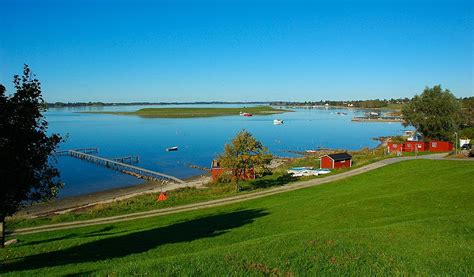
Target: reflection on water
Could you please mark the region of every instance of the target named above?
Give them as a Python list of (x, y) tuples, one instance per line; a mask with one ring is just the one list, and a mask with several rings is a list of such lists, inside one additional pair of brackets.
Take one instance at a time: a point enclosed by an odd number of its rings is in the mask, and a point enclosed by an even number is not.
[[(59, 133), (64, 136), (68, 136), (67, 142), (61, 145), (61, 149), (68, 149), (88, 147), (99, 147), (99, 156), (111, 158), (132, 155), (140, 155), (140, 161), (138, 166), (158, 171), (181, 178), (202, 174), (202, 171), (188, 167), (187, 163), (208, 168), (212, 159), (223, 150), (224, 144), (230, 141), (239, 130), (246, 129), (267, 146), (273, 154), (280, 156), (292, 156), (284, 150), (303, 150), (323, 147), (354, 150), (364, 147), (375, 147), (378, 142), (371, 139), (375, 137), (398, 134), (404, 129), (400, 123), (352, 123), (350, 117), (362, 115), (364, 111), (328, 109), (297, 109), (293, 112), (275, 115), (247, 117), (233, 116), (206, 118), (176, 119), (154, 119), (129, 116), (78, 113), (78, 111), (133, 111), (146, 106), (113, 106), (111, 107), (93, 107), (50, 109), (46, 114), (51, 132)], [(133, 177), (122, 174), (82, 161), (67, 157), (58, 157), (58, 164), (65, 187), (61, 192), (61, 196), (75, 195), (128, 185), (137, 184), (141, 182)], [(166, 147), (179, 145), (179, 152), (165, 152)], [(273, 125), (273, 119), (284, 119), (284, 125)], [(348, 115), (337, 115), (336, 111), (345, 111)], [(229, 107), (241, 107), (244, 105), (218, 105)], [(212, 105), (191, 105), (195, 107), (203, 107)]]

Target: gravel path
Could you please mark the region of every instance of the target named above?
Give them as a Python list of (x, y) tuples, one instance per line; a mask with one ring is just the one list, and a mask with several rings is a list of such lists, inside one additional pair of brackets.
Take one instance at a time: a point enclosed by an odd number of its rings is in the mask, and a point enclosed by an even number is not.
[[(424, 159), (439, 160), (444, 159), (445, 154), (435, 154), (415, 157), (400, 157), (387, 159), (380, 161), (358, 168), (342, 173), (321, 178), (298, 182), (253, 193), (198, 203), (156, 210), (147, 211), (109, 217), (63, 223), (53, 224), (27, 228), (16, 229), (9, 235), (29, 234), (55, 230), (61, 230), (101, 224), (108, 224), (133, 220), (188, 211), (220, 206), (250, 200), (303, 188), (315, 186), (343, 179), (377, 169), (387, 165), (409, 160), (420, 159)], [(474, 161), (474, 159), (448, 159), (451, 160)]]

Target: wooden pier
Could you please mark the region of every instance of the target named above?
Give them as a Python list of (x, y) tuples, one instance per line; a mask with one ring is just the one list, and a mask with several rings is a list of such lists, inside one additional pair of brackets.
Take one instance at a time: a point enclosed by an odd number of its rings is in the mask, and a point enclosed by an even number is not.
[(97, 153), (99, 149), (95, 148), (82, 148), (80, 149), (59, 151), (55, 153), (58, 155), (66, 155), (97, 164), (120, 172), (139, 178), (151, 180), (161, 180), (165, 182), (169, 181), (173, 181), (181, 184), (185, 184), (185, 182), (178, 178), (162, 173), (142, 168), (125, 163), (127, 161), (131, 163), (140, 161), (138, 156), (130, 156), (118, 158), (110, 159), (105, 158), (96, 156), (89, 153)]
[(139, 156), (126, 156), (128, 157), (124, 157), (112, 158), (111, 160), (123, 163), (127, 163), (129, 164), (134, 163), (138, 163), (139, 161)]
[[(89, 154), (98, 153), (99, 149), (97, 148), (78, 148), (73, 150), (76, 151), (85, 153)], [(69, 151), (72, 151), (70, 150), (61, 150), (63, 151), (59, 151), (55, 152), (55, 155), (69, 155)]]

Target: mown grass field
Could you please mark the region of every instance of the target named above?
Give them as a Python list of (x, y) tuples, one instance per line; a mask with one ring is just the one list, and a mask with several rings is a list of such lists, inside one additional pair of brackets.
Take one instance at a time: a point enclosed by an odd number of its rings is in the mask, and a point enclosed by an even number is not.
[(209, 117), (237, 115), (241, 112), (251, 113), (254, 115), (265, 115), (276, 114), (286, 112), (290, 112), (290, 110), (279, 109), (268, 106), (258, 106), (254, 107), (230, 108), (146, 108), (131, 112), (85, 112), (88, 113), (113, 114), (118, 115), (134, 115), (142, 117), (151, 118), (186, 118)]
[(19, 236), (20, 243), (0, 250), (0, 274), (15, 275), (64, 275), (69, 274), (126, 275), (132, 274), (165, 275), (297, 275), (348, 274), (357, 275), (394, 274), (417, 275), (457, 275), (472, 276), (474, 272), (474, 188), (472, 181), (474, 162), (415, 160), (396, 164), (340, 181), (222, 207), (119, 223)]

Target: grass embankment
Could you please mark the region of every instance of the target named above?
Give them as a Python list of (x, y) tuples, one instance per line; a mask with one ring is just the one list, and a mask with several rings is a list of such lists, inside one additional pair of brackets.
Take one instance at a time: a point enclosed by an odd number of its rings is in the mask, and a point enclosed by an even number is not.
[[(216, 183), (212, 183), (202, 188), (183, 188), (167, 192), (168, 200), (161, 202), (156, 202), (156, 194), (146, 194), (119, 201), (92, 206), (63, 214), (45, 216), (34, 218), (27, 218), (19, 216), (7, 219), (6, 226), (8, 230), (51, 224), (106, 217), (166, 208), (218, 199), (237, 195), (235, 191), (235, 184)], [(351, 169), (338, 169), (329, 174), (318, 176), (301, 177), (295, 178), (288, 175), (287, 170), (292, 167), (307, 166), (311, 166), (315, 168), (319, 168), (319, 156), (315, 155), (310, 155), (299, 158), (295, 158), (273, 170), (271, 174), (255, 180), (239, 182), (242, 190), (238, 195), (263, 190), (272, 187), (285, 185), (290, 183), (318, 178), (322, 178), (350, 170)], [(383, 156), (383, 149), (371, 150), (366, 149), (352, 152), (353, 158), (353, 169), (393, 156)]]
[(291, 110), (277, 109), (270, 106), (258, 106), (256, 107), (228, 108), (146, 108), (131, 112), (85, 112), (88, 113), (110, 114), (121, 115), (134, 115), (142, 117), (151, 118), (186, 118), (209, 117), (239, 115), (240, 112), (250, 113), (254, 115), (264, 115), (277, 114), (287, 112)]
[(65, 275), (78, 273), (104, 275), (250, 275), (366, 275), (472, 275), (474, 271), (473, 231), (474, 227), (474, 188), (471, 181), (474, 171), (474, 164), (470, 162), (415, 160), (396, 164), (326, 185), (299, 190), (222, 207), (105, 225), (19, 236), (20, 242), (0, 251), (0, 273), (15, 275)]

